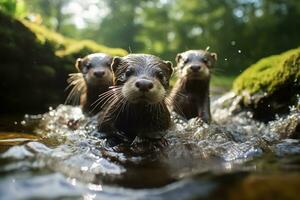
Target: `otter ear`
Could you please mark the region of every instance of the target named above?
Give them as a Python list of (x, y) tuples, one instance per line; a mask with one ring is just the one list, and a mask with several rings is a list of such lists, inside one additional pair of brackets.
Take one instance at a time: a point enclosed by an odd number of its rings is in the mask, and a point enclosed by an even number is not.
[(80, 58), (79, 57), (76, 61), (76, 62), (75, 66), (78, 71), (81, 72), (82, 72), (82, 59)]
[(215, 53), (210, 53), (210, 56), (214, 59), (212, 60), (217, 61), (217, 54)]
[(113, 72), (117, 72), (116, 71), (122, 59), (121, 57), (114, 57), (111, 64), (111, 68)]
[(175, 59), (178, 64), (182, 58), (182, 55), (181, 54), (177, 54)]
[(174, 71), (172, 62), (168, 61), (164, 61), (164, 62), (167, 66), (169, 71), (170, 78), (171, 77)]

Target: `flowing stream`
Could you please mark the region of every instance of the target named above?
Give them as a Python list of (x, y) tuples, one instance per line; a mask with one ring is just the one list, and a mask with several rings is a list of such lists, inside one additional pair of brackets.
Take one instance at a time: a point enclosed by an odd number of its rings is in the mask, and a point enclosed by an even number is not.
[(232, 92), (226, 95), (213, 101), (212, 106), (213, 123), (208, 125), (197, 119), (185, 121), (173, 113), (172, 117), (173, 125), (167, 133), (164, 144), (160, 143), (138, 140), (131, 144), (122, 144), (115, 147), (106, 147), (104, 138), (95, 130), (96, 124), (96, 119), (84, 117), (80, 108), (63, 105), (59, 106), (55, 109), (50, 108), (48, 113), (37, 115), (26, 115), (23, 120), (15, 122), (11, 120), (0, 134), (0, 199), (96, 199), (188, 199), (241, 199), (241, 194), (246, 199), (253, 199), (258, 195), (272, 199), (273, 191), (280, 191), (280, 195), (294, 199), (299, 196), (300, 176), (300, 143), (298, 139), (283, 139), (296, 129), (300, 119), (300, 112), (296, 107), (292, 107), (289, 115), (279, 117), (275, 120), (266, 124), (253, 119), (250, 111), (242, 111), (236, 112), (238, 105), (234, 103), (237, 98)]

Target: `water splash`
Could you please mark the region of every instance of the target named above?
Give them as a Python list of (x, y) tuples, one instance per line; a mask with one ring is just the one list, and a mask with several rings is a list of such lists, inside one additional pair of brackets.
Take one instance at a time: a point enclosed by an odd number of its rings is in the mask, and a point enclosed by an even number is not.
[[(229, 93), (212, 102), (212, 114), (214, 121), (209, 125), (198, 119), (193, 119), (186, 121), (172, 112), (173, 126), (167, 132), (166, 139), (169, 144), (165, 147), (152, 148), (142, 151), (143, 144), (132, 145), (128, 144), (123, 144), (113, 148), (109, 148), (105, 145), (106, 141), (96, 129), (97, 122), (96, 118), (86, 118), (82, 113), (79, 107), (75, 107), (62, 105), (42, 115), (25, 117), (23, 125), (37, 124), (33, 133), (41, 139), (37, 141), (30, 141), (20, 145), (12, 147), (0, 155), (0, 160), (3, 164), (0, 168), (0, 173), (5, 174), (7, 178), (0, 179), (0, 192), (13, 199), (32, 198), (58, 198), (63, 196), (71, 198), (96, 195), (104, 198), (111, 198), (116, 193), (118, 198), (129, 199), (139, 196), (149, 199), (159, 196), (176, 197), (183, 188), (199, 186), (202, 182), (189, 180), (189, 178), (209, 173), (224, 174), (243, 171), (256, 171), (259, 165), (252, 160), (261, 158), (265, 155), (270, 154), (282, 157), (300, 154), (300, 145), (298, 139), (285, 139), (293, 136), (298, 128), (300, 117), (298, 106), (291, 107), (291, 111), (289, 115), (279, 117), (274, 121), (267, 124), (254, 120), (251, 112), (242, 110), (239, 103), (242, 99), (234, 93)], [(188, 189), (189, 193), (177, 199), (186, 199), (204, 194), (215, 187), (215, 183), (207, 181), (200, 187), (207, 188), (203, 191)], [(157, 187), (157, 189), (141, 190), (136, 190), (120, 188), (112, 185), (118, 185), (128, 188), (143, 187)], [(50, 194), (43, 191), (61, 187), (56, 194)], [(40, 188), (34, 193), (26, 192), (25, 183), (28, 188)], [(21, 177), (22, 172), (26, 172), (29, 179)], [(18, 190), (22, 196), (14, 195)], [(2, 191), (5, 184), (8, 191)]]

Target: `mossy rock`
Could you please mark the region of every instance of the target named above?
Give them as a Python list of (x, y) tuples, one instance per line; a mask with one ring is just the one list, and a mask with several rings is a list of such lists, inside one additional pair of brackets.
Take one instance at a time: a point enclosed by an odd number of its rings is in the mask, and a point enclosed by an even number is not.
[(123, 56), (127, 54), (127, 51), (124, 50), (119, 48), (109, 48), (105, 46), (101, 45), (98, 44), (90, 40), (81, 40), (83, 41), (74, 42), (68, 45), (65, 49), (56, 51), (56, 55), (62, 58), (64, 58), (69, 59), (73, 61), (77, 58), (86, 55), (97, 52), (104, 52), (110, 55), (115, 56)]
[(30, 22), (26, 20), (22, 20), (22, 23), (33, 32), (34, 32), (39, 42), (45, 45), (48, 43), (55, 48), (55, 54), (61, 58), (66, 58), (71, 55), (76, 55), (76, 57), (82, 57), (88, 54), (96, 52), (101, 52), (106, 53), (110, 55), (117, 56), (124, 56), (128, 52), (120, 48), (111, 48), (97, 43), (91, 40), (77, 40), (65, 37), (55, 32), (50, 30), (43, 26)]
[(113, 55), (123, 56), (127, 54), (126, 50), (115, 48), (110, 48), (96, 43), (92, 41), (83, 41), (67, 38), (40, 25), (24, 20), (18, 20), (0, 11), (0, 57), (1, 61), (0, 66), (1, 81), (0, 82), (0, 89), (3, 95), (0, 99), (0, 104), (5, 106), (1, 107), (0, 113), (22, 113), (26, 112), (35, 113), (46, 111), (49, 106), (55, 106), (64, 102), (67, 94), (64, 90), (67, 86), (67, 82), (68, 74), (75, 71), (74, 63), (78, 57), (83, 57), (87, 54), (97, 52), (107, 53)]
[(300, 90), (300, 48), (296, 49), (290, 50), (279, 55), (276, 55), (261, 59), (256, 63), (252, 65), (247, 69), (238, 77), (236, 79), (233, 84), (233, 90), (239, 95), (243, 96), (243, 105), (247, 108), (253, 110), (256, 118), (268, 121), (273, 119), (276, 114), (285, 113), (289, 111), (289, 106), (297, 104), (297, 100)]

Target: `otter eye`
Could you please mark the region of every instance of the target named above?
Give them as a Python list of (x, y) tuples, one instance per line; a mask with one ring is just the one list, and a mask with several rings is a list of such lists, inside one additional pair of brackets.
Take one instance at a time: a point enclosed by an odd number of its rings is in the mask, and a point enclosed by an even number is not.
[(156, 76), (161, 80), (165, 79), (164, 78), (164, 73), (160, 71), (156, 73)]
[(208, 59), (207, 58), (203, 58), (202, 60), (204, 63), (208, 63)]
[(184, 64), (188, 63), (189, 61), (188, 57), (187, 59), (184, 60)]
[(92, 68), (92, 65), (91, 64), (87, 64), (86, 67), (87, 71), (88, 70)]
[(133, 74), (133, 70), (130, 68), (128, 68), (125, 72), (125, 76), (128, 77), (132, 75)]

